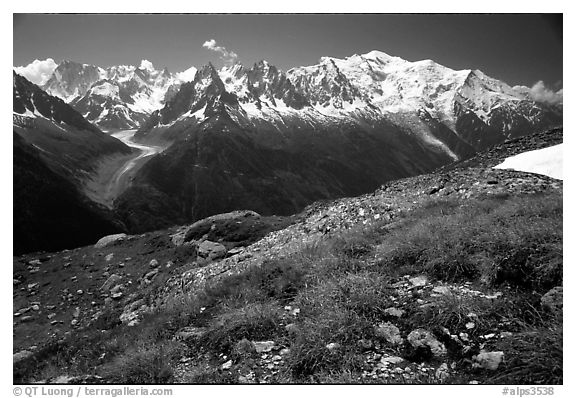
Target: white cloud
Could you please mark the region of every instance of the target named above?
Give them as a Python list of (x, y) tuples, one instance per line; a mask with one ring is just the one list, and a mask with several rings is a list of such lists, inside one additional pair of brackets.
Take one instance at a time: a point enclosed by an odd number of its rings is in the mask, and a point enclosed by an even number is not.
[(42, 61), (37, 59), (28, 65), (24, 66), (15, 67), (14, 70), (19, 74), (25, 77), (32, 82), (38, 85), (42, 85), (47, 82), (52, 75), (54, 71), (58, 66), (52, 58), (48, 58)]
[(238, 62), (238, 55), (232, 51), (228, 51), (225, 47), (217, 45), (216, 41), (213, 38), (203, 43), (203, 47), (215, 52), (219, 53), (226, 66), (230, 66)]
[(531, 88), (524, 86), (515, 86), (514, 89), (526, 95), (535, 101), (552, 105), (563, 105), (563, 89), (555, 91), (547, 87), (543, 81), (537, 81)]
[(192, 66), (188, 69), (182, 72), (176, 73), (176, 78), (181, 81), (186, 82), (188, 82), (193, 81), (197, 70), (196, 68)]

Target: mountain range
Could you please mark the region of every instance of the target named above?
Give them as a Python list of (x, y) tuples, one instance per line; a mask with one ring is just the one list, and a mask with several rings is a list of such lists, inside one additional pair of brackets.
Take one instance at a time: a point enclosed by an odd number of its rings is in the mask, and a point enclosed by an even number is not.
[[(116, 66), (105, 68), (65, 61), (58, 65), (50, 79), (41, 87), (56, 103), (69, 106), (96, 137), (104, 130), (138, 129), (133, 139), (142, 145), (161, 145), (167, 149), (132, 170), (132, 182), (113, 202), (114, 217), (129, 232), (141, 232), (189, 222), (215, 214), (238, 209), (250, 209), (265, 215), (286, 215), (295, 213), (314, 201), (370, 192), (386, 181), (429, 172), (441, 166), (464, 159), (494, 144), (562, 124), (562, 106), (539, 102), (531, 98), (528, 91), (512, 87), (477, 70), (454, 70), (429, 60), (412, 62), (377, 51), (341, 59), (323, 56), (317, 65), (294, 68), (284, 72), (263, 60), (248, 68), (240, 64), (228, 65), (218, 71), (212, 64), (174, 74), (166, 70), (156, 70), (150, 62), (143, 61), (140, 66)], [(48, 116), (14, 103), (15, 121), (34, 116), (36, 125)], [(106, 152), (97, 152), (90, 160), (102, 163)], [(87, 176), (100, 173), (101, 167), (87, 171)], [(129, 150), (118, 143), (118, 151), (127, 154)], [(18, 126), (17, 134), (28, 135)]]

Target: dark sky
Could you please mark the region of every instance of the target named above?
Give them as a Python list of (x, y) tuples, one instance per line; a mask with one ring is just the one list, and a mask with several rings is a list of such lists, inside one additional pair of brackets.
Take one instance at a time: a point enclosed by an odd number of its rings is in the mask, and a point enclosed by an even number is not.
[(14, 66), (26, 65), (35, 59), (53, 58), (57, 62), (66, 59), (103, 66), (122, 64), (139, 64), (141, 59), (148, 59), (158, 68), (166, 66), (171, 71), (181, 71), (193, 65), (198, 67), (210, 61), (217, 66), (221, 65), (218, 54), (201, 46), (206, 40), (215, 39), (217, 44), (237, 53), (241, 62), (247, 66), (263, 58), (285, 70), (297, 66), (315, 64), (321, 56), (343, 57), (376, 49), (411, 61), (430, 59), (454, 69), (480, 69), (490, 76), (503, 80), (512, 85), (521, 84), (530, 86), (540, 79), (557, 89), (562, 86), (562, 16), (525, 14), (473, 15), (392, 15), (370, 14), (336, 15), (50, 15), (19, 14), (14, 16)]

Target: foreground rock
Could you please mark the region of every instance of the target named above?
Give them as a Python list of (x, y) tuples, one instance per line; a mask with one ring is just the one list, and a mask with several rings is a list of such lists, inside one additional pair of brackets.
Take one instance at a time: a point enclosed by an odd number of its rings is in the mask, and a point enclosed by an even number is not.
[(226, 247), (219, 243), (206, 240), (201, 242), (198, 248), (198, 255), (203, 258), (205, 258), (209, 260), (213, 260), (221, 258), (225, 256), (227, 252)]
[(555, 315), (562, 315), (563, 307), (563, 286), (557, 286), (546, 293), (541, 299), (541, 304), (543, 308), (548, 311)]
[(119, 233), (121, 234), (115, 234), (106, 236), (100, 239), (94, 246), (96, 248), (102, 248), (107, 246), (115, 242), (123, 240), (128, 236), (124, 233)]
[(473, 358), (474, 362), (473, 367), (478, 368), (490, 370), (496, 370), (504, 358), (504, 354), (502, 351), (492, 352), (485, 352), (483, 351), (477, 355)]
[(407, 340), (413, 348), (417, 349), (422, 348), (428, 348), (434, 357), (441, 357), (446, 355), (447, 351), (445, 346), (439, 341), (436, 338), (432, 333), (426, 330), (422, 329), (416, 329), (407, 336)]

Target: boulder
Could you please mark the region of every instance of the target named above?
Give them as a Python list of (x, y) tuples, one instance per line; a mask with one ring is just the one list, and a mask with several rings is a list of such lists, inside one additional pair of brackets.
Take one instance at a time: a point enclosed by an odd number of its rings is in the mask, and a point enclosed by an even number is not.
[(391, 316), (400, 318), (404, 313), (405, 312), (404, 310), (393, 307), (391, 307), (384, 310), (385, 313)]
[(263, 341), (261, 342), (253, 342), (255, 349), (257, 353), (261, 353), (270, 352), (275, 346), (275, 342), (273, 341)]
[(426, 276), (422, 275), (420, 276), (414, 277), (409, 279), (410, 284), (411, 283), (413, 287), (419, 287), (424, 286), (427, 284), (428, 280)]
[(445, 346), (439, 341), (436, 338), (432, 333), (426, 330), (422, 329), (416, 329), (407, 336), (407, 340), (413, 348), (417, 349), (423, 347), (428, 347), (430, 350), (433, 356), (438, 357), (444, 356), (447, 352)]
[(151, 282), (158, 273), (160, 271), (157, 269), (155, 269), (151, 271), (145, 274), (146, 275), (142, 278), (146, 281)]
[(190, 342), (195, 341), (201, 338), (206, 332), (206, 328), (190, 326), (187, 326), (178, 331), (175, 335), (175, 338), (186, 342)]
[(239, 357), (246, 357), (256, 353), (256, 348), (254, 344), (249, 340), (244, 338), (236, 343), (233, 349), (233, 354)]
[(198, 255), (203, 258), (206, 258), (212, 260), (224, 257), (227, 252), (225, 246), (219, 243), (206, 240), (201, 242), (198, 248)]
[(541, 304), (542, 308), (554, 314), (558, 315), (562, 315), (563, 307), (563, 286), (557, 286), (548, 291), (541, 299)]
[(13, 362), (14, 364), (29, 357), (33, 355), (34, 354), (30, 351), (26, 350), (23, 350), (13, 354)]
[(387, 366), (390, 364), (397, 364), (402, 362), (406, 360), (405, 359), (401, 357), (395, 356), (386, 356), (381, 358), (380, 362), (386, 366)]
[(375, 335), (380, 338), (392, 345), (398, 345), (403, 343), (403, 339), (398, 328), (391, 323), (387, 322), (385, 323), (381, 323), (375, 330)]
[(100, 289), (104, 291), (105, 291), (109, 290), (113, 288), (122, 280), (122, 276), (121, 276), (117, 274), (111, 274), (101, 287)]
[(442, 363), (440, 367), (437, 368), (435, 372), (435, 376), (439, 381), (443, 383), (449, 378), (450, 374), (449, 368), (447, 363)]
[(125, 233), (121, 233), (119, 234), (115, 234), (106, 236), (100, 239), (94, 246), (96, 248), (102, 248), (107, 246), (115, 242), (120, 241), (125, 239), (127, 235)]
[(222, 363), (221, 369), (223, 370), (227, 370), (231, 368), (233, 363), (232, 360), (230, 360), (228, 361), (223, 364)]
[(504, 353), (501, 351), (490, 352), (482, 351), (479, 354), (473, 357), (474, 362), (473, 367), (478, 368), (490, 370), (496, 370), (504, 358)]

